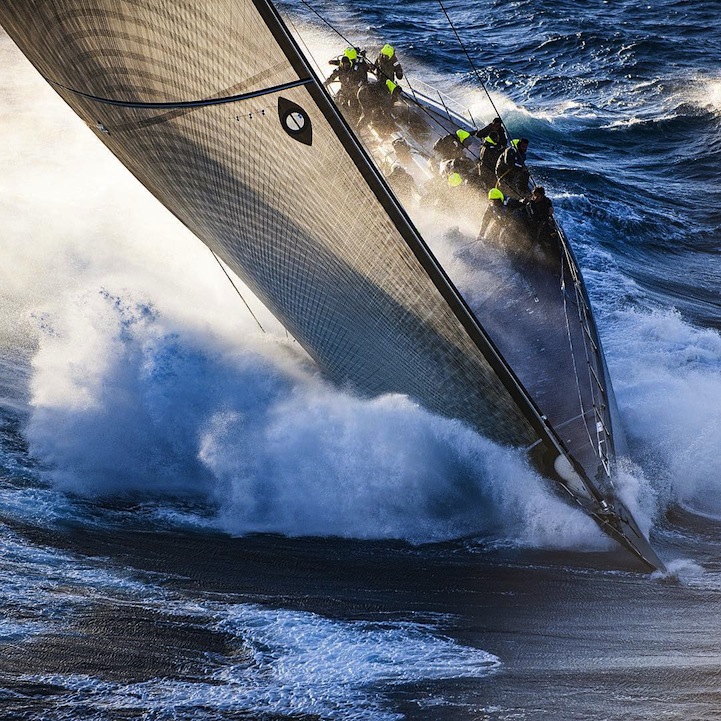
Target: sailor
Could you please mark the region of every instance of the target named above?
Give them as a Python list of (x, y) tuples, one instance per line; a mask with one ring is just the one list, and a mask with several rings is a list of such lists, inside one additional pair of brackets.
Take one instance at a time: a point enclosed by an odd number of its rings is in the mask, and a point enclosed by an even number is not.
[(402, 89), (391, 80), (379, 81), (362, 84), (357, 91), (357, 99), (362, 112), (359, 122), (361, 124), (372, 124), (376, 130), (382, 133), (392, 132), (394, 125), (392, 110), (393, 106), (402, 94)]
[(508, 141), (502, 121), (500, 117), (495, 117), (492, 122), (483, 128), (474, 131), (473, 134), (483, 140), (491, 133), (495, 133), (497, 136), (496, 142), (502, 149), (508, 145)]
[(466, 208), (468, 195), (464, 177), (459, 172), (453, 171), (446, 176), (446, 180), (444, 185), (445, 191), (438, 200), (440, 201), (438, 204), (442, 210), (453, 213), (464, 212)]
[(526, 138), (512, 140), (510, 144), (498, 159), (495, 170), (498, 180), (503, 182), (521, 195), (528, 195), (528, 189), (529, 173), (526, 167), (526, 155), (529, 142)]
[(453, 208), (462, 206), (462, 196), (464, 195), (463, 190), (465, 185), (465, 181), (463, 177), (460, 173), (453, 171), (446, 176), (446, 187), (448, 191), (446, 195), (447, 199), (447, 207)]
[(340, 66), (349, 62), (350, 66), (348, 72), (350, 81), (356, 84), (356, 88), (362, 84), (368, 82), (368, 74), (369, 66), (362, 51), (355, 47), (349, 46), (340, 57), (331, 59), (328, 64)]
[(368, 82), (369, 65), (365, 58), (363, 51), (359, 51), (359, 49), (354, 47), (348, 47), (344, 52), (344, 56), (349, 58), (351, 62), (351, 68), (357, 87)]
[(453, 195), (451, 204), (470, 222), (476, 224), (481, 220), (485, 205), (484, 200), (485, 190), (479, 187), (475, 163), (466, 157), (448, 161), (449, 179), (460, 177), (463, 181), (460, 192), (456, 191)]
[(453, 163), (458, 161), (450, 161), (445, 167), (445, 173), (437, 176), (429, 181), (425, 186), (425, 193), (422, 198), (423, 204), (453, 215), (454, 218), (462, 217), (472, 222), (478, 222), (481, 216), (480, 199), (477, 190), (470, 185), (464, 173), (456, 169)]
[(357, 111), (357, 96), (358, 88), (357, 77), (353, 72), (352, 63), (347, 55), (342, 55), (338, 62), (338, 66), (324, 82), (326, 87), (335, 82), (340, 82), (340, 89), (336, 96), (336, 103), (341, 107)]
[(459, 129), (454, 132), (440, 138), (433, 146), (433, 150), (437, 160), (444, 161), (465, 157), (464, 148), (468, 147), (471, 133), (463, 129)]
[(413, 157), (410, 146), (404, 137), (397, 137), (392, 142), (392, 146), (395, 156), (397, 162), (404, 166), (407, 166), (413, 163)]
[(506, 197), (500, 189), (494, 187), (489, 190), (488, 195), (488, 199), (489, 203), (484, 213), (482, 218), (478, 235), (479, 239), (486, 236), (487, 232), (495, 228), (499, 239), (503, 236), (509, 225), (515, 224), (519, 218), (518, 213), (521, 207), (521, 202), (509, 197)]
[(397, 58), (394, 48), (389, 44), (385, 44), (378, 54), (374, 67), (377, 78), (382, 81), (390, 80), (395, 82), (403, 78), (403, 71), (400, 63)]
[(345, 54), (339, 58), (329, 61), (329, 64), (336, 65), (336, 69), (331, 74), (323, 83), (326, 87), (330, 84), (337, 81), (340, 82), (350, 75), (351, 65), (350, 59)]
[(455, 198), (463, 193), (458, 190), (464, 185), (464, 180), (460, 173), (454, 172), (451, 168), (446, 168), (447, 172), (443, 173), (432, 178), (424, 185), (424, 193), (422, 200), (425, 205), (436, 208), (440, 210), (447, 210), (456, 205)]
[(444, 161), (439, 166), (441, 175), (447, 177), (454, 173), (460, 174), (464, 182), (473, 182), (476, 176), (476, 164), (467, 156)]
[(496, 130), (490, 130), (486, 136), (484, 136), (479, 155), (479, 159), (477, 167), (478, 182), (480, 186), (487, 188), (496, 183), (495, 169), (499, 158), (504, 151), (504, 147)]
[(533, 187), (530, 199), (524, 199), (521, 201), (526, 211), (528, 224), (533, 234), (534, 240), (548, 240), (555, 231), (553, 220), (553, 205), (551, 199), (546, 196), (544, 187), (540, 186)]

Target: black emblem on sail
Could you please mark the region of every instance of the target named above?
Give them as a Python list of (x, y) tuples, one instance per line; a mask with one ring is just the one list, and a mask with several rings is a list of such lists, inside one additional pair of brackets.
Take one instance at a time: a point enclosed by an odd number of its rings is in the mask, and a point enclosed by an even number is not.
[(278, 109), (280, 121), (283, 128), (291, 137), (307, 145), (312, 145), (312, 126), (310, 118), (305, 110), (298, 105), (280, 96), (278, 102)]

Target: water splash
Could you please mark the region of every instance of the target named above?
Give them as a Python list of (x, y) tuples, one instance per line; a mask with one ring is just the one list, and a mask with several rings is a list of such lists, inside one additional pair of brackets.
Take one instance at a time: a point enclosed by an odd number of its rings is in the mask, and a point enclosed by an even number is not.
[(652, 574), (652, 579), (656, 580), (666, 585), (680, 585), (684, 586), (695, 585), (702, 580), (706, 572), (700, 565), (688, 559), (678, 559), (668, 563), (667, 568), (663, 571), (657, 571)]
[(659, 310), (648, 312), (628, 308), (621, 313), (610, 347), (611, 364), (619, 371), (614, 376), (619, 403), (637, 460), (643, 466), (646, 477), (652, 479), (664, 507), (677, 503), (721, 516), (721, 506), (717, 500), (721, 482), (718, 473), (718, 457), (721, 447), (721, 337), (717, 331), (697, 329), (685, 322), (677, 312)]
[(46, 464), (46, 475), (57, 488), (90, 497), (127, 496), (158, 498), (194, 495), (217, 508), (216, 524), (235, 535), (261, 531), (298, 535), (333, 535), (357, 538), (400, 538), (415, 542), (435, 541), (475, 534), (506, 537), (521, 545), (563, 546), (598, 545), (600, 536), (591, 521), (553, 496), (519, 451), (500, 448), (458, 422), (433, 416), (403, 395), (389, 395), (369, 400), (335, 389), (285, 357), (282, 345), (268, 343), (228, 349), (211, 334), (191, 333), (162, 316), (149, 302), (130, 301), (105, 291), (81, 293), (45, 324), (53, 329), (42, 336), (34, 364), (32, 411), (26, 433), (32, 453)]

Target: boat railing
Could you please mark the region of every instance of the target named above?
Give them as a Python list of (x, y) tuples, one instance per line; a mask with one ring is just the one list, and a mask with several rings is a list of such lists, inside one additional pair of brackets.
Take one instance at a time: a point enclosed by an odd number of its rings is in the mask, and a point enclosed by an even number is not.
[(455, 125), (461, 124), (468, 124), (473, 128), (477, 127), (470, 109), (466, 108), (462, 102), (453, 97), (422, 81), (415, 78), (411, 79), (405, 76), (407, 89), (409, 93), (417, 103), (430, 105), (447, 117), (449, 121)]
[[(589, 386), (594, 419), (593, 430), (588, 429), (590, 441), (595, 434), (595, 443), (591, 442), (608, 478), (611, 478), (612, 437), (608, 420), (609, 402), (604, 384), (604, 373), (600, 359), (600, 348), (595, 339), (597, 334), (575, 258), (567, 238), (559, 224), (554, 221), (562, 249), (562, 261), (567, 265), (573, 287), (578, 318), (583, 331), (584, 354), (589, 375)], [(569, 313), (570, 309), (566, 308), (567, 321), (571, 320)]]

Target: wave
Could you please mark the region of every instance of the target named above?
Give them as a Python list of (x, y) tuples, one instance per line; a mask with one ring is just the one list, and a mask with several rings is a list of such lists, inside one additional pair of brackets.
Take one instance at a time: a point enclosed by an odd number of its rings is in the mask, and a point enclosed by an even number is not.
[[(56, 719), (76, 719), (79, 708), (92, 708), (92, 718), (114, 718), (132, 713), (166, 718), (169, 708), (184, 718), (213, 714), (306, 715), (321, 718), (373, 719), (387, 721), (399, 718), (390, 700), (395, 688), (442, 679), (484, 679), (498, 670), (502, 662), (489, 652), (457, 642), (441, 632), (450, 619), (431, 613), (412, 621), (336, 621), (311, 612), (271, 608), (221, 599), (191, 598), (167, 590), (166, 579), (109, 564), (107, 558), (84, 558), (33, 544), (3, 526), (2, 572), (0, 638), (11, 674), (7, 674), (2, 693), (7, 712), (29, 713), (37, 705)], [(423, 704), (445, 703), (441, 690), (427, 690)], [(155, 643), (149, 650), (145, 634), (149, 620), (156, 624)]]
[(457, 422), (433, 416), (403, 396), (391, 395), (365, 400), (331, 387), (286, 357), (284, 345), (259, 337), (229, 351), (207, 336), (171, 326), (149, 303), (132, 303), (103, 291), (81, 294), (41, 338), (34, 364), (32, 410), (25, 430), (31, 452), (47, 469), (44, 474), (58, 489), (92, 498), (133, 495), (139, 497), (195, 495), (216, 507), (216, 525), (229, 533), (276, 532), (292, 535), (330, 535), (357, 538), (400, 538), (415, 542), (439, 541), (473, 534), (508, 537), (520, 544), (551, 546), (598, 543), (596, 529), (583, 515), (555, 499), (519, 452), (498, 447)]
[(709, 77), (701, 76), (693, 83), (685, 88), (684, 92), (689, 102), (702, 111), (710, 112), (716, 115), (721, 115), (721, 77)]
[[(396, 687), (450, 678), (483, 680), (499, 668), (500, 660), (488, 652), (456, 643), (425, 623), (400, 622), (334, 621), (309, 612), (270, 609), (246, 604), (183, 603), (166, 598), (159, 602), (145, 602), (146, 607), (158, 606), (169, 625), (175, 616), (186, 621), (196, 617), (225, 638), (230, 655), (206, 653), (202, 663), (202, 679), (191, 678), (186, 668), (182, 678), (167, 676), (129, 684), (74, 673), (47, 673), (21, 676), (21, 681), (53, 688), (47, 701), (57, 719), (76, 719), (78, 707), (91, 706), (102, 719), (129, 712), (166, 718), (169, 707), (182, 718), (195, 717), (196, 713), (246, 716), (252, 714), (327, 719), (340, 717), (351, 720), (395, 721), (402, 718), (389, 699)], [(431, 709), (438, 703), (447, 704), (438, 691), (429, 688), (417, 705)]]
[(667, 310), (647, 311), (628, 309), (619, 312), (615, 335), (609, 344), (610, 361), (620, 406), (636, 457), (660, 494), (664, 508), (676, 503), (692, 506), (707, 513), (721, 514), (721, 504), (718, 500), (721, 480), (718, 475), (718, 459), (721, 448), (721, 337), (717, 331), (695, 328), (683, 320), (679, 313)]

